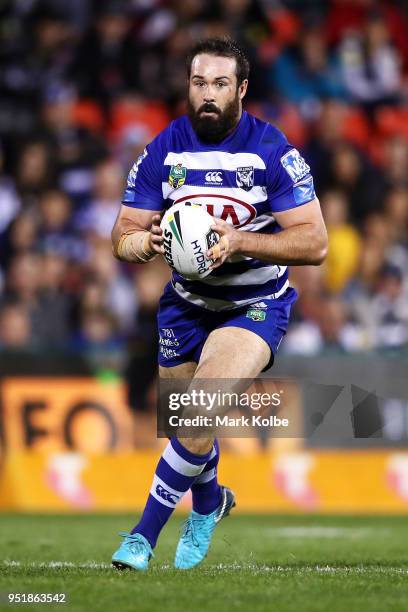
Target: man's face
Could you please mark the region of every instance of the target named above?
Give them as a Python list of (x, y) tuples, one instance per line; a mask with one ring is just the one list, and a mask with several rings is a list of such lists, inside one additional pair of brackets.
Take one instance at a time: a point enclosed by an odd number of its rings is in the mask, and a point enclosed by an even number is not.
[(241, 116), (242, 110), (242, 99), (246, 93), (247, 83), (246, 79), (240, 86), (237, 85), (236, 66), (235, 58), (224, 57), (205, 54), (201, 54), (194, 57), (192, 62), (189, 83), (188, 114), (193, 127), (199, 138), (205, 142), (214, 143), (221, 142), (236, 126)]

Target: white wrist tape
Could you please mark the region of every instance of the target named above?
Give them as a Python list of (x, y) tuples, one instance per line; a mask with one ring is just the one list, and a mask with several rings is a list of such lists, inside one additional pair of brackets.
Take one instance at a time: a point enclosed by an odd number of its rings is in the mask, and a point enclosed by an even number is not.
[(125, 261), (139, 263), (146, 263), (155, 257), (157, 255), (150, 250), (150, 232), (143, 230), (131, 230), (122, 234), (119, 240), (117, 248), (117, 254), (119, 258)]

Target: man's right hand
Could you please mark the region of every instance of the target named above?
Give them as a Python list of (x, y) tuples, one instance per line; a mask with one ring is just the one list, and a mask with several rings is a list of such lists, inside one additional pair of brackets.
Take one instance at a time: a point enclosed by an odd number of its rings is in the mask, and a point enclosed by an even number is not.
[(150, 231), (150, 248), (152, 252), (159, 254), (164, 255), (164, 248), (163, 243), (164, 241), (162, 229), (160, 227), (161, 217), (159, 214), (152, 217), (152, 225)]

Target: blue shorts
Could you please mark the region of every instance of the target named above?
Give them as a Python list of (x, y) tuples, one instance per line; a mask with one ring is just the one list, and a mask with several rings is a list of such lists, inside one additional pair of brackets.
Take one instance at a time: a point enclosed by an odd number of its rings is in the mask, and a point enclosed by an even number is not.
[(271, 366), (280, 343), (287, 330), (291, 307), (298, 297), (295, 290), (289, 287), (283, 295), (276, 299), (265, 299), (253, 304), (227, 311), (219, 312), (210, 311), (191, 304), (177, 295), (169, 282), (160, 301), (158, 316), (159, 342), (159, 365), (166, 367), (171, 367), (192, 361), (198, 363), (205, 342), (211, 332), (215, 329), (232, 326), (247, 329), (255, 333), (265, 340), (271, 350), (271, 360), (267, 367)]

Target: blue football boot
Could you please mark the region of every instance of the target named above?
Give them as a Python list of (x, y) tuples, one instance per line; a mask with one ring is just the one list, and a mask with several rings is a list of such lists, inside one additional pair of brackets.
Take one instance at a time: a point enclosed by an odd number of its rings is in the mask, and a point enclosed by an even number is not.
[(112, 556), (112, 563), (116, 568), (121, 570), (126, 569), (147, 570), (150, 558), (154, 555), (150, 544), (144, 536), (138, 533), (132, 534), (125, 532), (121, 532), (118, 534), (124, 538), (124, 539), (119, 548)]
[(216, 510), (206, 516), (193, 511), (183, 525), (183, 530), (177, 547), (174, 564), (177, 569), (190, 569), (196, 566), (204, 559), (207, 554), (215, 527), (224, 517), (228, 516), (232, 508), (236, 505), (234, 493), (227, 487), (221, 486), (222, 499), (220, 504)]

